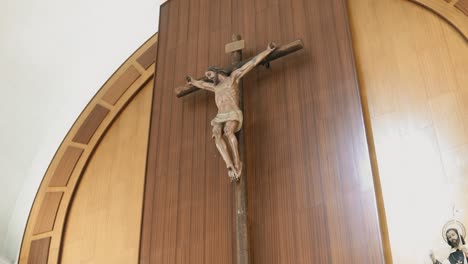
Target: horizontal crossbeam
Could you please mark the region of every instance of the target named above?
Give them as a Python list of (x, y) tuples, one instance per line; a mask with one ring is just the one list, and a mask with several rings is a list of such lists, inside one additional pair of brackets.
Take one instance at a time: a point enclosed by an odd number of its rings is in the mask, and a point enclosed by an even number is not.
[[(302, 40), (297, 40), (282, 46), (277, 49), (263, 60), (260, 64), (266, 67), (269, 67), (270, 62), (297, 51), (303, 49), (303, 44)], [(175, 91), (176, 96), (180, 98), (191, 93), (201, 90), (200, 89), (191, 85), (187, 84), (176, 88)], [(248, 58), (250, 59), (244, 60), (233, 66), (226, 68), (227, 73), (229, 74), (235, 70), (241, 67), (253, 58)], [(210, 82), (206, 77), (202, 77), (197, 80), (202, 80), (206, 82)]]

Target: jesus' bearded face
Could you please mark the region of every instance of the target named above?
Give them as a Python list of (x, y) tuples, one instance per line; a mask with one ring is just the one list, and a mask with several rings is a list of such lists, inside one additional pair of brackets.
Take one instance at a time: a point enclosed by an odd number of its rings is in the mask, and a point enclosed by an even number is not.
[(216, 75), (217, 74), (213, 71), (208, 71), (204, 73), (206, 74), (205, 75), (208, 79), (213, 80), (214, 80), (214, 79)]
[(457, 247), (460, 243), (460, 238), (456, 231), (452, 230), (448, 230), (446, 234), (448, 243), (453, 247)]

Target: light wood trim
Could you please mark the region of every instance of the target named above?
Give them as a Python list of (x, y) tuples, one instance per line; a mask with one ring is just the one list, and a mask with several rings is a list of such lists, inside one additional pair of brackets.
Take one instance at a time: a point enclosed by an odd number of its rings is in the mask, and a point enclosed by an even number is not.
[(107, 102), (112, 105), (116, 105), (114, 104), (120, 99), (123, 94), (141, 75), (139, 71), (132, 65), (125, 70), (125, 71), (113, 84), (103, 97), (103, 100)]
[[(417, 5), (410, 1), (390, 0), (349, 0), (352, 33), (367, 131), (374, 172), (379, 209), (382, 228), (385, 245), (386, 263), (429, 263), (428, 250), (433, 249), (437, 257), (443, 258), (445, 252), (436, 251), (447, 248), (439, 232), (449, 216), (452, 201), (456, 201), (457, 208), (466, 208), (466, 197), (463, 188), (456, 190), (451, 188), (465, 181), (468, 156), (467, 134), (468, 116), (468, 103), (468, 88), (467, 64), (468, 52), (466, 39), (443, 18), (421, 5)], [(461, 221), (466, 222), (466, 213), (459, 216)]]
[(50, 192), (63, 192), (67, 191), (67, 187), (65, 186), (61, 187), (51, 187), (47, 188), (47, 191)]
[(82, 149), (86, 149), (87, 147), (87, 145), (85, 144), (83, 144), (75, 142), (70, 141), (69, 144), (70, 147), (80, 148)]
[(153, 85), (150, 80), (132, 101), (113, 124), (101, 141), (81, 177), (80, 184), (75, 193), (67, 218), (61, 250), (60, 263), (72, 264), (89, 263), (106, 263), (119, 264), (138, 263), (140, 232), (143, 194), (144, 190), (145, 168)]
[[(417, 3), (433, 11), (439, 15), (444, 18), (451, 24), (464, 36), (467, 41), (468, 39), (468, 13), (464, 13), (463, 8), (468, 6), (462, 3), (467, 0), (453, 1), (447, 3), (446, 1), (436, 0), (409, 0)], [(456, 7), (462, 6), (462, 9)]]
[(40, 233), (42, 234), (33, 235), (32, 240), (38, 240), (44, 238), (50, 237), (54, 234), (53, 233), (51, 230), (50, 232)]
[[(92, 154), (103, 136), (112, 123), (126, 106), (154, 75), (155, 65), (153, 64), (140, 74), (139, 78), (135, 80), (131, 86), (123, 92), (111, 110), (98, 104), (103, 100), (104, 95), (107, 94), (113, 85), (125, 72), (129, 67), (137, 65), (136, 59), (140, 57), (145, 51), (157, 42), (157, 34), (155, 34), (127, 59), (102, 87), (83, 111), (65, 138), (52, 160), (40, 186), (30, 213), (28, 221), (23, 238), (19, 260), (19, 263), (28, 263), (32, 242), (38, 236), (34, 236), (36, 223), (41, 220), (41, 208), (43, 203), (48, 201), (46, 195), (53, 176), (59, 168), (67, 149), (71, 146), (84, 149), (70, 176), (57, 212), (53, 229), (50, 233), (51, 236), (49, 254), (47, 264), (53, 264), (58, 263), (61, 247), (62, 235), (67, 215), (73, 195), (78, 185), (81, 176)], [(103, 113), (108, 111), (100, 122), (92, 121), (88, 120), (96, 109), (100, 110), (98, 117), (102, 117)], [(86, 133), (82, 131), (88, 122), (87, 128)], [(77, 137), (78, 133), (83, 133), (83, 135)]]
[(146, 69), (151, 66), (155, 62), (157, 51), (157, 45), (155, 44), (148, 48), (137, 60), (139, 64), (140, 65), (145, 69)]

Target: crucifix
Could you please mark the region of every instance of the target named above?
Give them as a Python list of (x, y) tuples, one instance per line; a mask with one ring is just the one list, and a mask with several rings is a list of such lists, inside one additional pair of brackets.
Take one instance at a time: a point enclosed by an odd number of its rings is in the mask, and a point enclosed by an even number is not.
[[(233, 35), (232, 42), (227, 44), (225, 48), (226, 53), (230, 53), (232, 58), (232, 64), (225, 68), (213, 66), (209, 67), (204, 77), (195, 79), (190, 76), (186, 77), (187, 85), (175, 89), (176, 97), (182, 97), (196, 91), (203, 89), (214, 93), (218, 112), (216, 116), (211, 121), (213, 137), (218, 150), (226, 164), (228, 175), (234, 185), (236, 251), (234, 264), (250, 264), (249, 242), (247, 220), (247, 202), (245, 168), (243, 164), (244, 156), (244, 143), (242, 129), (243, 119), (242, 78), (258, 65), (262, 65), (269, 69), (271, 61), (302, 49), (303, 45), (301, 40), (297, 40), (286, 45), (279, 47), (273, 42), (269, 43), (264, 51), (252, 58), (242, 61), (242, 50), (245, 46), (245, 41), (238, 35)], [(237, 132), (239, 138), (235, 137)]]

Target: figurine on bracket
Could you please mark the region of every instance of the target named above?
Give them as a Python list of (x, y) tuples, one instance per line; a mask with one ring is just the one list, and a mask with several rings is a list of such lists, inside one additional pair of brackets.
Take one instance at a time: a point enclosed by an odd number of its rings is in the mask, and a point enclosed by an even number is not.
[[(209, 67), (205, 74), (206, 78), (210, 81), (196, 80), (187, 75), (187, 84), (194, 86), (198, 88), (207, 90), (215, 93), (215, 100), (218, 110), (216, 117), (211, 122), (213, 129), (213, 136), (217, 149), (226, 163), (229, 177), (234, 181), (240, 178), (242, 171), (242, 162), (239, 157), (238, 142), (235, 133), (239, 131), (242, 127), (243, 121), (243, 114), (240, 108), (240, 103), (239, 84), (241, 78), (264, 60), (269, 55), (278, 48), (274, 42), (268, 44), (267, 49), (260, 53), (242, 66), (229, 73), (229, 71), (218, 67)], [(223, 138), (223, 134), (226, 139), (226, 142)], [(230, 149), (229, 151), (227, 145)]]

